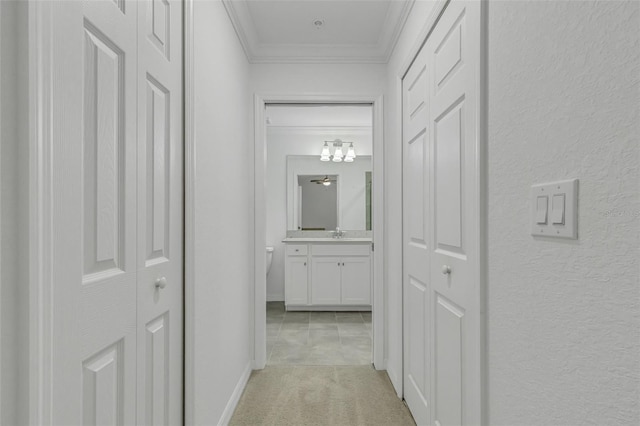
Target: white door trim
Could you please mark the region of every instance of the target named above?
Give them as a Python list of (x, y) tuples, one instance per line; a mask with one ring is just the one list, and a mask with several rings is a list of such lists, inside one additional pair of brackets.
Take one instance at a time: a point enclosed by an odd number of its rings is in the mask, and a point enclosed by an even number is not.
[(184, 425), (193, 425), (195, 421), (195, 282), (194, 278), (195, 264), (195, 213), (196, 169), (195, 122), (194, 61), (195, 57), (194, 50), (193, 0), (184, 0), (183, 20), (184, 36), (183, 56), (184, 60), (183, 82), (184, 104), (184, 217), (184, 344), (184, 399), (183, 403), (184, 411)]
[(266, 160), (266, 128), (264, 111), (267, 104), (285, 103), (290, 104), (302, 103), (347, 104), (372, 104), (373, 114), (373, 226), (374, 232), (373, 241), (375, 248), (373, 255), (374, 264), (372, 301), (373, 317), (373, 363), (375, 368), (380, 370), (385, 369), (384, 350), (385, 339), (384, 326), (384, 297), (383, 264), (384, 206), (383, 109), (383, 99), (381, 95), (269, 95), (255, 94), (254, 99), (254, 129), (255, 133), (254, 146), (254, 233), (255, 283), (252, 296), (254, 301), (253, 336), (253, 369), (263, 369), (266, 363), (266, 276), (264, 272), (266, 268), (266, 215), (265, 192)]
[(51, 387), (52, 331), (50, 327), (52, 314), (51, 310), (52, 284), (51, 272), (52, 268), (51, 236), (52, 228), (50, 221), (52, 211), (51, 170), (52, 153), (51, 148), (53, 137), (50, 126), (52, 110), (51, 105), (52, 78), (51, 67), (52, 29), (51, 12), (54, 5), (50, 2), (28, 2), (29, 68), (29, 167), (28, 176), (29, 195), (29, 278), (28, 282), (29, 290), (29, 352), (28, 356), (29, 374), (29, 424), (52, 425)]
[[(478, 250), (479, 256), (477, 268), (481, 305), (481, 346), (480, 350), (481, 358), (481, 387), (483, 391), (481, 401), (482, 424), (489, 424), (489, 412), (488, 397), (489, 391), (488, 338), (488, 326), (487, 322), (488, 310), (487, 300), (488, 288), (487, 256), (488, 250), (488, 185), (487, 141), (488, 135), (488, 67), (488, 0), (479, 0), (480, 4), (480, 60), (479, 73), (476, 77), (476, 86), (478, 90), (477, 110), (478, 116), (476, 122), (477, 130), (476, 187), (477, 192), (478, 230)], [(408, 71), (416, 57), (432, 32), (450, 0), (438, 0), (431, 12), (416, 41), (395, 73), (395, 82), (394, 89), (398, 98), (402, 101), (402, 80)], [(399, 374), (399, 388), (403, 393), (404, 385), (404, 341), (402, 341), (402, 353), (401, 362), (403, 367)], [(402, 120), (395, 135), (398, 140), (402, 141), (403, 131)], [(403, 320), (401, 335), (404, 336), (404, 313)]]

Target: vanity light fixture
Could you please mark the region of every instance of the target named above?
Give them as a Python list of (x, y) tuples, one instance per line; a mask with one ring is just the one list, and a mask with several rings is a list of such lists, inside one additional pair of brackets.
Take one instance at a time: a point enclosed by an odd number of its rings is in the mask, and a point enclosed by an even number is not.
[[(336, 163), (344, 161), (347, 162), (353, 162), (356, 157), (355, 152), (353, 146), (353, 142), (344, 142), (339, 139), (335, 139), (334, 141), (325, 141), (320, 156), (320, 160), (325, 162), (330, 161), (336, 162)], [(349, 143), (350, 145), (346, 154), (346, 156), (343, 152), (342, 147), (344, 143)], [(331, 155), (328, 143), (330, 143), (333, 145), (334, 151), (333, 155)]]

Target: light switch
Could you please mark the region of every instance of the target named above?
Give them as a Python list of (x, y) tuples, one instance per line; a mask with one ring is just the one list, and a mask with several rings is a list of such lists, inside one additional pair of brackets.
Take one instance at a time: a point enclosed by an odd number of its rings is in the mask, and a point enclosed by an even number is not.
[(531, 187), (530, 200), (530, 218), (531, 234), (536, 237), (578, 239), (578, 179), (566, 180), (546, 183), (536, 184)]
[(555, 194), (552, 199), (551, 223), (555, 225), (565, 225), (565, 194)]
[(547, 224), (548, 204), (548, 196), (537, 196), (536, 217), (536, 224)]

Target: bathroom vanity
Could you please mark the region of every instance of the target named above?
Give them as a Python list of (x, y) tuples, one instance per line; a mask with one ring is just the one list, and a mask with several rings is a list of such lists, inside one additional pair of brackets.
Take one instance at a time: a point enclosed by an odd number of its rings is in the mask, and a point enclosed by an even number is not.
[(315, 310), (319, 311), (352, 310), (371, 311), (371, 238), (306, 238), (294, 237), (283, 239), (286, 248), (285, 257), (285, 306), (288, 311), (297, 310)]

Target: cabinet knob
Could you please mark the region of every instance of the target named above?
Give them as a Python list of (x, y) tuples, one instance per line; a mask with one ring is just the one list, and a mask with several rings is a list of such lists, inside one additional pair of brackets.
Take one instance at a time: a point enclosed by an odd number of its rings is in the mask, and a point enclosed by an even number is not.
[(443, 265), (441, 270), (442, 274), (446, 275), (451, 274), (452, 270), (450, 266), (446, 265)]
[(304, 262), (304, 266), (307, 266), (307, 262)]

